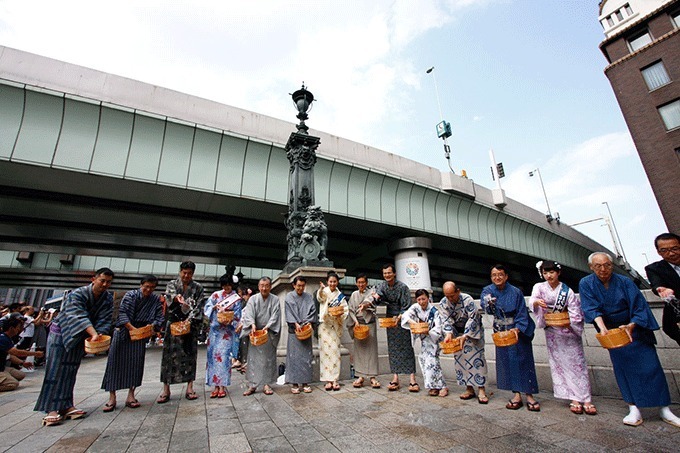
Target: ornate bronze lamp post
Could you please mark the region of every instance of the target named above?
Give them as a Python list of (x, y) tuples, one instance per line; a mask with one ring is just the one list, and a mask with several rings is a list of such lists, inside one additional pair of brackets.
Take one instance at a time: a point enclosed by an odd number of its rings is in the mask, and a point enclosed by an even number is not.
[(314, 205), (314, 175), (313, 171), (316, 160), (316, 150), (320, 143), (320, 138), (308, 135), (308, 128), (304, 121), (308, 119), (308, 112), (314, 100), (313, 94), (307, 90), (303, 82), (302, 88), (292, 94), (293, 101), (298, 111), (297, 118), (301, 121), (297, 126), (297, 132), (291, 133), (285, 148), (290, 165), (289, 176), (289, 208), (285, 223), (288, 231), (287, 239), (288, 243), (288, 260), (283, 269), (287, 274), (302, 266), (330, 266), (334, 265), (326, 257), (327, 233), (327, 227), (320, 207)]

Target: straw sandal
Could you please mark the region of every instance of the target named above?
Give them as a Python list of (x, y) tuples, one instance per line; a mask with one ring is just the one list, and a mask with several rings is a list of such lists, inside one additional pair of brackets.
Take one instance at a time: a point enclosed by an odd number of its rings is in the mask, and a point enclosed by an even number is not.
[(304, 385), (302, 389), (303, 393), (311, 393), (312, 391), (312, 387), (308, 385)]
[(300, 394), (300, 388), (297, 386), (291, 388), (291, 393), (294, 394)]
[(428, 396), (434, 397), (438, 396), (440, 392), (439, 389), (430, 389), (428, 392)]
[(198, 399), (198, 396), (195, 391), (190, 391), (192, 392), (186, 392), (185, 394), (185, 398), (188, 400), (194, 400)]
[(116, 403), (112, 404), (111, 404), (107, 402), (102, 410), (104, 413), (108, 413), (113, 412), (116, 408)]
[(598, 412), (596, 408), (593, 404), (589, 403), (585, 403), (583, 406), (585, 414), (590, 415), (597, 415)]
[(161, 394), (156, 401), (158, 404), (162, 404), (167, 403), (170, 399), (170, 394)]
[(266, 395), (273, 395), (274, 392), (273, 391), (268, 385), (265, 385), (263, 389), (263, 393)]
[(67, 412), (63, 415), (64, 419), (73, 420), (79, 419), (83, 417), (87, 414), (87, 412), (76, 408), (74, 408)]
[(127, 401), (125, 402), (125, 406), (133, 409), (138, 408), (142, 405), (136, 400), (131, 400), (133, 401)]
[(341, 388), (340, 384), (336, 382), (334, 384), (333, 382), (332, 390), (335, 391), (339, 391)]
[(420, 388), (418, 383), (409, 383), (409, 392), (413, 392), (414, 393), (419, 392)]
[(330, 391), (333, 390), (333, 384), (331, 382), (327, 382), (324, 388), (326, 391)]
[(380, 382), (375, 379), (376, 378), (371, 378), (371, 381), (370, 381), (372, 389), (377, 389), (381, 388), (381, 386)]
[(364, 379), (363, 377), (359, 377), (358, 379), (353, 382), (353, 387), (356, 388), (362, 388), (364, 384)]
[(249, 387), (243, 394), (243, 396), (249, 396), (254, 394), (255, 392), (256, 394), (256, 387)]
[(388, 391), (397, 391), (400, 389), (400, 385), (399, 382), (393, 382), (395, 381), (391, 382), (390, 382), (388, 387)]
[(517, 410), (522, 407), (523, 407), (524, 404), (523, 404), (522, 400), (517, 401), (509, 400), (505, 407), (508, 409), (513, 410)]
[(489, 403), (489, 399), (488, 396), (484, 395), (478, 395), (477, 397), (479, 405), (480, 404), (487, 404)]
[(224, 390), (220, 390), (217, 397), (220, 398), (225, 398), (227, 396), (227, 392)]
[(63, 416), (59, 414), (57, 415), (46, 415), (42, 420), (42, 425), (45, 426), (51, 426), (61, 424), (63, 420)]
[(219, 389), (215, 389), (212, 393), (211, 391), (210, 398), (212, 399), (217, 398), (219, 394)]
[(582, 404), (578, 403), (574, 404), (575, 403), (570, 403), (569, 406), (572, 413), (579, 415), (583, 414), (584, 410), (584, 408)]
[(536, 412), (540, 412), (541, 409), (538, 401), (536, 401), (532, 403), (527, 401), (527, 410), (529, 411)]
[(448, 396), (449, 392), (448, 388), (445, 387), (439, 390), (439, 395), (440, 397), (444, 397)]
[(473, 392), (465, 392), (458, 396), (462, 400), (469, 400), (475, 397), (475, 393)]

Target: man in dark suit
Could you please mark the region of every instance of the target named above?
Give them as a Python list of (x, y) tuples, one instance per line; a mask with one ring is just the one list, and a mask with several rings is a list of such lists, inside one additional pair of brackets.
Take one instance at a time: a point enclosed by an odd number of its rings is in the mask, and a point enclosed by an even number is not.
[(654, 293), (666, 300), (663, 312), (662, 327), (666, 334), (680, 344), (680, 328), (677, 324), (680, 320), (680, 303), (677, 299), (680, 295), (680, 236), (672, 233), (665, 233), (656, 237), (655, 244), (658, 253), (663, 259), (644, 267)]

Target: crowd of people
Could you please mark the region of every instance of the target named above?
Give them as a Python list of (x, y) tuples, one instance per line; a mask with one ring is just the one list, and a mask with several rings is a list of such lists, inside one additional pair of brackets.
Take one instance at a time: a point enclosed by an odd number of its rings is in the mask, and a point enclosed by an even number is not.
[[(276, 352), (283, 327), (287, 332), (285, 379), (293, 394), (313, 392), (313, 332), (318, 338), (320, 380), (327, 392), (340, 390), (342, 336), (345, 328), (353, 342), (354, 387), (381, 388), (378, 364), (378, 320), (386, 330), (390, 380), (386, 391), (400, 390), (400, 376), (408, 376), (408, 391), (417, 392), (415, 344), (420, 344), (418, 362), (428, 396), (448, 397), (449, 391), (440, 360), (443, 353), (452, 353), (456, 384), (465, 388), (458, 398), (488, 404), (483, 312), (493, 317), (497, 388), (513, 392), (506, 409), (542, 410), (534, 396), (539, 390), (532, 344), (536, 328), (544, 329), (555, 398), (566, 400), (571, 413), (595, 415), (582, 337), (585, 323), (592, 323), (601, 336), (622, 328), (630, 344), (609, 350), (616, 381), (630, 412), (622, 422), (635, 427), (643, 422), (640, 408), (659, 407), (661, 420), (680, 428), (680, 419), (671, 412), (669, 388), (655, 348), (658, 325), (642, 293), (630, 279), (614, 272), (612, 256), (598, 251), (587, 258), (592, 273), (580, 281), (578, 295), (561, 280), (562, 264), (547, 259), (536, 264), (542, 281), (535, 285), (527, 303), (520, 289), (510, 284), (508, 267), (498, 263), (490, 269), (490, 284), (483, 288), (478, 302), (450, 281), (443, 284), (443, 298), (436, 304), (427, 288), (416, 290), (414, 303), (408, 286), (397, 280), (394, 264), (383, 265), (383, 280), (374, 288), (369, 288), (366, 274), (356, 275), (356, 289), (348, 299), (338, 288), (340, 277), (331, 271), (314, 295), (306, 291), (307, 279), (296, 276), (282, 306), (267, 276), (259, 280), (257, 294), (240, 286), (237, 277), (228, 272), (219, 279), (221, 289), (206, 297), (203, 286), (192, 279), (196, 265), (190, 261), (181, 263), (178, 277), (168, 283), (163, 296), (155, 293), (159, 279), (151, 275), (142, 278), (139, 288), (124, 294), (116, 321), (112, 321), (113, 301), (109, 288), (115, 274), (108, 268), (97, 269), (91, 283), (69, 293), (56, 317), (43, 313), (10, 313), (3, 317), (0, 339), (0, 390), (14, 390), (22, 376), (10, 364), (26, 365), (25, 357), (42, 358), (42, 351), (29, 349), (35, 334), (21, 336), (29, 326), (49, 325), (44, 379), (34, 410), (44, 412), (43, 425), (54, 425), (87, 415), (73, 404), (73, 391), (86, 340), (95, 343), (113, 331), (101, 388), (110, 394), (102, 411), (111, 412), (117, 409), (116, 391), (127, 388), (125, 407), (139, 408), (134, 392), (142, 383), (146, 347), (137, 337), (139, 331), (164, 332), (160, 377), (162, 387), (157, 404), (169, 402), (172, 384), (186, 384), (185, 399), (192, 400), (199, 398), (193, 387), (197, 372), (198, 338), (205, 318), (209, 323), (205, 385), (213, 388), (209, 398), (226, 398), (233, 370), (245, 371), (246, 397), (259, 390), (270, 396), (279, 375)], [(662, 324), (666, 333), (680, 343), (680, 309), (675, 295), (680, 289), (680, 236), (668, 232), (657, 237), (654, 243), (662, 260), (646, 267), (653, 290), (666, 301)], [(377, 306), (385, 306), (386, 318), (376, 317)]]

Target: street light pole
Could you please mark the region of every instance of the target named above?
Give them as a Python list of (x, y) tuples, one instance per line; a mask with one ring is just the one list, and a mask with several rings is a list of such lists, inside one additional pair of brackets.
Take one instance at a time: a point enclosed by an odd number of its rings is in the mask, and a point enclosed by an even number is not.
[(611, 219), (611, 222), (619, 244), (621, 247), (621, 253), (625, 262), (628, 263), (627, 258), (623, 249), (619, 235), (610, 209), (608, 204), (609, 203), (605, 201), (601, 203), (605, 205), (606, 205), (608, 213), (609, 213), (609, 219)]
[[(539, 179), (540, 183), (544, 196), (548, 211), (548, 213), (546, 217), (548, 221), (549, 222), (550, 222), (555, 219), (552, 215), (547, 195), (539, 168), (537, 168), (534, 170), (529, 172), (529, 177), (533, 177), (535, 173), (537, 174)], [(559, 224), (559, 217), (557, 217), (558, 222)]]
[(446, 160), (451, 172), (455, 174), (455, 172), (451, 165), (450, 158), (450, 147), (447, 140), (452, 134), (450, 123), (444, 120), (439, 96), (438, 87), (435, 74), (434, 73), (434, 66), (433, 66), (426, 70), (426, 74), (432, 74), (438, 106), (439, 111), (440, 115), (440, 122), (436, 126), (438, 137), (443, 139), (445, 156)]

